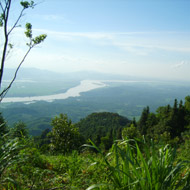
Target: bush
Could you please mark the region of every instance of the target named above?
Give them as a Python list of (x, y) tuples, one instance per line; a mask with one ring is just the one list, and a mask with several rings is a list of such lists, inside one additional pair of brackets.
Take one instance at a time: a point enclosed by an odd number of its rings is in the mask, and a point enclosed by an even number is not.
[[(176, 150), (167, 145), (163, 147), (156, 151), (154, 143), (149, 147), (145, 142), (144, 145), (143, 151), (140, 149), (137, 142), (133, 140), (125, 140), (123, 141), (118, 141), (113, 144), (112, 149), (106, 156), (92, 143), (93, 147), (97, 149), (102, 156), (104, 160), (103, 164), (109, 169), (108, 179), (106, 184), (102, 181), (103, 184), (97, 184), (92, 186), (87, 189), (89, 190), (94, 189), (109, 190), (107, 189), (130, 190), (148, 190), (152, 189), (157, 190), (186, 190), (190, 189), (190, 183), (189, 185), (190, 177), (190, 171), (187, 166), (185, 161), (176, 163)], [(129, 142), (132, 141), (133, 143)]]

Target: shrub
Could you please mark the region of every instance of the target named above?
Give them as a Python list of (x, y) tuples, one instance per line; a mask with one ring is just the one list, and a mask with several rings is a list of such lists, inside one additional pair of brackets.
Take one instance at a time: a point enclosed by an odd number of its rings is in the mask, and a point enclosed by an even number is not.
[(145, 142), (143, 150), (144, 151), (140, 150), (139, 146), (137, 142), (133, 140), (125, 140), (121, 141), (118, 141), (113, 144), (111, 152), (110, 152), (105, 156), (101, 151), (93, 142), (91, 147), (93, 147), (98, 150), (98, 151), (102, 156), (104, 160), (104, 165), (108, 167), (109, 171), (107, 183), (103, 182), (100, 184), (96, 184), (89, 187), (88, 190), (94, 189), (98, 189), (107, 190), (109, 189), (128, 190), (182, 190), (180, 189), (186, 190), (190, 189), (190, 183), (189, 185), (190, 177), (190, 171), (187, 166), (185, 161), (176, 163), (176, 150), (167, 145), (162, 147), (157, 151), (153, 143), (149, 147)]

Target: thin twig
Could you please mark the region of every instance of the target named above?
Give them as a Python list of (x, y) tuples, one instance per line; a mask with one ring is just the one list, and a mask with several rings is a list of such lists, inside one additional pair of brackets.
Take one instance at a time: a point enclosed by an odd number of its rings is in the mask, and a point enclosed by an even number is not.
[(7, 93), (8, 91), (11, 87), (17, 76), (17, 74), (22, 64), (25, 60), (27, 56), (31, 50), (34, 46), (30, 46), (28, 50), (24, 56), (22, 60), (16, 70), (14, 76), (12, 80), (8, 86), (8, 87), (5, 88), (0, 94), (0, 102), (1, 102)]
[[(11, 0), (5, 0), (5, 3), (6, 5), (4, 10), (5, 10), (9, 9), (11, 4)], [(9, 13), (9, 12), (8, 10), (7, 12), (8, 14), (5, 16), (7, 17)], [(4, 11), (4, 12), (5, 12), (6, 11)]]
[(13, 26), (8, 33), (8, 36), (10, 34), (17, 25), (19, 21), (23, 15), (23, 13), (25, 9), (26, 8), (23, 8), (18, 18)]
[(1, 2), (0, 1), (0, 6), (2, 10), (3, 13), (4, 11), (4, 9)]

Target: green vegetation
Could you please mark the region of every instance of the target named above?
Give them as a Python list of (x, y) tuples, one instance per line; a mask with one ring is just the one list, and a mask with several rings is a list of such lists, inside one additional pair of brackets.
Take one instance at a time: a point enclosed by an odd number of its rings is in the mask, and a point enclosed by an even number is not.
[(115, 189), (138, 190), (142, 189), (148, 190), (152, 189), (157, 190), (163, 189), (163, 190), (186, 189), (190, 189), (190, 172), (188, 171), (184, 161), (176, 163), (176, 151), (168, 145), (162, 147), (157, 150), (153, 142), (149, 145), (142, 143), (143, 148), (140, 148), (137, 141), (131, 140), (123, 140), (114, 143), (110, 152), (105, 156), (101, 151), (96, 145), (92, 143), (93, 147), (97, 149), (99, 153), (103, 158), (103, 162), (101, 163), (107, 170), (108, 180), (106, 183), (103, 181), (99, 184), (93, 185), (87, 189), (97, 189), (98, 186), (101, 189)]
[[(30, 134), (37, 136), (41, 134), (41, 132), (47, 128), (51, 129), (51, 118), (52, 118), (61, 113), (67, 114), (74, 124), (94, 112), (113, 112), (126, 117), (131, 120), (135, 117), (137, 121), (140, 118), (143, 108), (149, 105), (151, 111), (155, 113), (158, 107), (168, 105), (173, 105), (173, 101), (175, 98), (184, 100), (184, 98), (189, 92), (189, 84), (177, 84), (160, 82), (154, 83), (149, 82), (147, 83), (121, 83), (109, 83), (109, 86), (84, 93), (82, 93), (80, 97), (70, 98), (63, 100), (58, 100), (51, 102), (40, 101), (29, 104), (19, 103), (1, 103), (0, 112), (2, 112), (3, 116), (8, 122), (9, 126), (13, 126), (15, 122), (22, 120), (27, 125)], [(26, 88), (25, 89), (19, 88), (19, 83), (14, 83), (15, 87), (14, 93), (16, 94), (16, 87), (18, 93), (26, 93), (30, 92), (30, 88), (33, 90), (35, 88), (45, 92), (39, 92), (42, 94), (39, 94), (36, 90), (35, 95), (44, 95), (50, 88), (51, 93), (58, 93), (60, 89), (64, 90), (80, 84), (78, 78), (74, 79), (64, 75), (58, 75), (55, 77), (47, 72), (47, 77), (54, 77), (54, 81), (47, 84), (46, 83), (42, 84), (44, 80), (46, 80), (44, 72), (41, 71), (31, 70), (32, 74), (26, 70), (20, 72), (25, 78), (24, 72), (33, 78), (34, 78), (36, 73), (41, 73), (41, 77), (36, 82), (23, 84)], [(37, 74), (36, 79), (40, 76)], [(42, 78), (42, 82), (38, 81)], [(69, 84), (68, 88), (65, 84)], [(64, 76), (67, 79), (63, 80)], [(11, 89), (9, 95), (11, 94)]]
[(63, 153), (63, 154), (66, 153), (70, 152), (73, 150), (77, 150), (82, 142), (81, 141), (81, 136), (77, 128), (72, 124), (71, 120), (68, 120), (67, 116), (62, 114), (61, 113), (59, 117), (55, 117), (52, 121), (52, 126), (53, 126), (52, 130), (49, 134), (51, 141), (51, 145), (50, 143), (51, 148), (54, 152)]
[[(124, 117), (119, 115), (120, 114), (106, 112), (102, 112), (100, 113), (93, 113), (86, 117), (87, 118), (82, 119), (77, 123), (75, 125), (78, 129), (79, 127), (79, 131), (85, 138), (86, 139), (90, 139), (98, 145), (101, 143), (100, 140), (103, 136), (105, 142), (107, 138), (110, 138), (112, 144), (114, 138), (116, 139), (119, 135), (121, 138), (121, 130), (131, 121)], [(111, 136), (111, 137), (108, 136), (112, 135)]]
[(93, 113), (75, 124), (70, 121), (66, 115), (62, 114), (53, 118), (51, 123), (52, 130), (48, 129), (44, 130), (40, 136), (34, 137), (29, 137), (26, 125), (22, 122), (18, 122), (10, 129), (1, 115), (0, 120), (1, 133), (0, 144), (0, 189), (7, 190), (37, 190), (41, 189), (46, 190), (54, 189), (79, 190), (138, 190), (190, 190), (190, 155), (189, 151), (190, 139), (190, 107), (190, 97), (186, 96), (184, 104), (175, 100), (173, 106), (168, 106), (159, 107), (156, 113), (151, 113), (149, 107), (145, 107), (142, 112), (139, 121), (133, 120), (131, 121), (126, 118), (114, 113), (103, 112), (101, 113)]

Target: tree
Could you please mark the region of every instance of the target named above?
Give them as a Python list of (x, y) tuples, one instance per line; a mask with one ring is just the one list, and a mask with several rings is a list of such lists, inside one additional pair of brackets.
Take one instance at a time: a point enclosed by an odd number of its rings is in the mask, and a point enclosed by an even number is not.
[(20, 20), (23, 16), (26, 10), (30, 8), (34, 8), (36, 4), (32, 0), (31, 2), (25, 1), (21, 1), (20, 3), (21, 7), (21, 11), (20, 12), (15, 20), (12, 25), (10, 25), (9, 20), (10, 13), (12, 0), (0, 0), (0, 24), (1, 34), (3, 39), (3, 47), (0, 54), (1, 55), (0, 59), (1, 63), (0, 68), (0, 103), (5, 96), (15, 80), (18, 72), (22, 64), (25, 60), (32, 48), (44, 41), (47, 35), (43, 34), (35, 37), (33, 37), (32, 32), (32, 26), (30, 23), (26, 23), (25, 28), (26, 26), (26, 29), (25, 34), (29, 41), (26, 45), (28, 46), (28, 49), (25, 54), (21, 59), (20, 63), (18, 65), (12, 80), (11, 81), (8, 86), (3, 89), (2, 88), (2, 84), (4, 69), (7, 58), (7, 56), (14, 47), (9, 41), (10, 36), (14, 30), (16, 28), (20, 26), (19, 24)]
[(185, 99), (185, 105), (184, 103), (186, 110), (190, 111), (190, 96), (186, 96)]
[(158, 123), (158, 118), (157, 118), (155, 113), (150, 113), (147, 119), (147, 123), (146, 121), (147, 125), (147, 134), (146, 135), (147, 139), (150, 139), (154, 137), (154, 128)]
[(40, 151), (44, 153), (48, 151), (49, 151), (50, 145), (49, 147), (50, 142), (51, 144), (50, 137), (48, 134), (50, 133), (50, 129), (48, 128), (44, 130), (39, 137), (35, 137), (35, 143), (36, 141), (39, 147), (40, 147)]
[(16, 123), (11, 131), (11, 134), (12, 138), (16, 138), (16, 137), (20, 139), (24, 138), (28, 138), (29, 136), (29, 134), (25, 123), (21, 122), (17, 122), (19, 123)]
[(119, 139), (117, 140), (122, 139), (122, 129), (124, 128), (120, 127), (117, 132), (117, 138), (115, 139)]
[(190, 96), (186, 96), (185, 99), (185, 104), (184, 105), (186, 113), (185, 119), (186, 119), (187, 124), (186, 128), (189, 128), (190, 130)]
[(52, 121), (52, 123), (51, 123), (53, 127), (51, 132), (49, 134), (51, 142), (51, 147), (54, 152), (61, 153), (66, 153), (79, 148), (82, 143), (82, 138), (79, 133), (78, 128), (77, 128), (72, 124), (71, 120), (68, 119), (67, 115), (61, 114), (60, 113), (59, 117), (56, 116)]
[[(116, 113), (104, 112), (102, 112), (98, 113), (93, 113), (84, 118), (74, 125), (79, 128), (80, 133), (87, 139), (91, 139), (95, 143), (97, 139), (97, 135), (100, 135), (100, 139), (102, 137), (104, 137), (112, 130), (117, 133), (119, 129), (120, 128), (124, 128), (129, 122), (130, 124), (130, 120), (125, 117), (121, 116), (120, 115)], [(101, 128), (101, 132), (100, 130)], [(115, 136), (116, 138), (116, 135)]]
[(132, 123), (129, 127), (125, 127), (122, 131), (122, 138), (125, 139), (140, 139), (141, 137), (140, 133), (136, 126)]
[(147, 105), (147, 107), (143, 109), (140, 119), (138, 124), (138, 128), (140, 132), (142, 135), (146, 135), (147, 131), (147, 127), (148, 129), (147, 124), (148, 117), (150, 113), (149, 111), (149, 107)]
[(98, 130), (95, 140), (96, 147), (97, 145), (98, 147), (101, 143), (101, 137), (103, 136), (102, 133), (102, 129), (101, 126)]
[(110, 136), (104, 136), (106, 137), (102, 137), (101, 140), (101, 145), (103, 146), (104, 150), (108, 150), (112, 147), (113, 141), (113, 140), (108, 137)]

